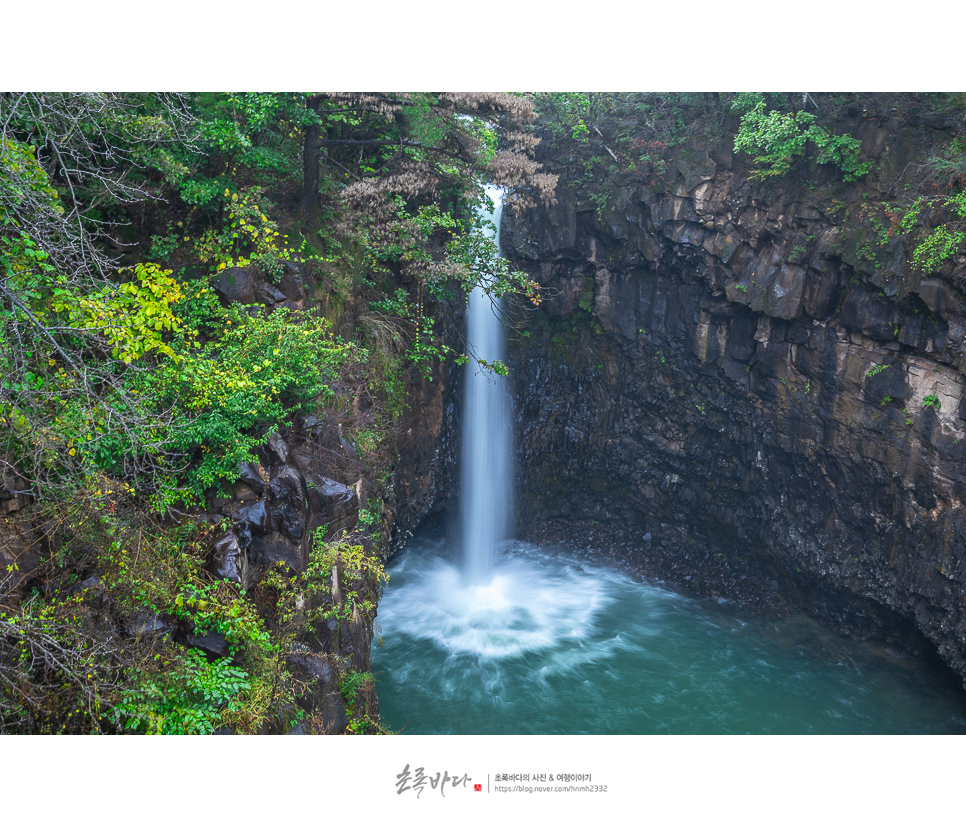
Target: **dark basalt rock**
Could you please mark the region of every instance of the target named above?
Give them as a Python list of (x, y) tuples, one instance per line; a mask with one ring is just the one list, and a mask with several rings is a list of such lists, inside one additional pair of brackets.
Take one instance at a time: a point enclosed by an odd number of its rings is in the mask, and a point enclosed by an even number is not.
[(187, 647), (201, 649), (209, 661), (229, 656), (231, 652), (230, 647), (225, 637), (220, 632), (209, 630), (199, 634), (189, 633), (184, 637)]
[(355, 491), (343, 484), (329, 478), (321, 476), (307, 487), (308, 499), (313, 516), (317, 519), (324, 519), (337, 522), (348, 519), (353, 513), (358, 511), (358, 503)]
[(281, 304), (287, 300), (285, 293), (279, 288), (273, 285), (263, 281), (258, 281), (254, 287), (254, 295), (257, 302), (264, 305), (271, 307)]
[(872, 404), (880, 405), (884, 400), (890, 401), (901, 407), (912, 391), (906, 380), (904, 369), (899, 363), (890, 366), (877, 365), (867, 373), (864, 388), (866, 401)]
[(242, 535), (241, 541), (234, 531), (227, 532), (215, 540), (213, 547), (212, 570), (217, 577), (230, 580), (241, 584), (245, 573), (246, 561), (242, 548), (247, 547), (251, 540), (250, 533), (246, 530)]
[(241, 465), (239, 473), (239, 481), (249, 486), (257, 495), (261, 495), (264, 491), (267, 480), (267, 473), (264, 473), (259, 464), (253, 463), (245, 463)]
[(247, 526), (251, 534), (265, 535), (271, 531), (271, 520), (268, 512), (266, 500), (262, 499), (237, 509), (234, 514), (236, 521)]
[(225, 269), (220, 271), (211, 282), (213, 288), (223, 303), (229, 305), (234, 304), (249, 305), (256, 302), (255, 289), (258, 278), (258, 269), (252, 266)]
[(0, 603), (15, 605), (20, 599), (33, 575), (37, 572), (44, 560), (44, 555), (39, 536), (28, 527), (22, 527), (16, 523), (4, 518), (3, 538), (0, 542)]
[(305, 533), (306, 513), (307, 509), (304, 485), (302, 477), (298, 470), (291, 466), (286, 465), (279, 467), (269, 483), (268, 494), (271, 500), (271, 514), (272, 526), (292, 541), (300, 541)]
[(171, 618), (146, 609), (137, 612), (129, 619), (126, 631), (132, 636), (138, 639), (155, 640), (173, 636), (178, 624)]
[(96, 610), (106, 608), (110, 605), (111, 600), (107, 588), (99, 575), (93, 575), (68, 589), (68, 594), (82, 594), (89, 605)]
[(959, 292), (954, 289), (941, 279), (925, 279), (919, 283), (918, 287), (913, 291), (919, 296), (931, 311), (947, 321), (953, 321), (961, 318), (964, 310), (964, 304), (963, 299)]
[(857, 288), (850, 291), (843, 302), (840, 321), (847, 329), (859, 331), (876, 340), (887, 341), (894, 339), (898, 334), (899, 316), (895, 305), (868, 289)]
[(260, 454), (265, 457), (267, 466), (274, 466), (280, 464), (286, 464), (290, 463), (290, 450), (288, 445), (280, 434), (276, 433), (268, 437), (263, 447), (259, 449)]
[[(504, 215), (503, 244), (513, 264), (544, 284), (549, 302), (513, 323), (531, 337), (513, 343), (510, 364), (519, 452), (518, 525), (522, 533), (584, 523), (626, 531), (633, 542), (652, 537), (635, 558), (658, 577), (711, 596), (717, 584), (742, 600), (770, 599), (801, 607), (843, 632), (892, 640), (915, 652), (934, 650), (966, 678), (966, 388), (964, 304), (955, 279), (909, 275), (897, 243), (884, 248), (877, 265), (858, 257), (855, 231), (836, 225), (821, 208), (843, 198), (840, 185), (751, 191), (729, 154), (688, 159), (670, 193), (642, 198), (622, 193), (602, 216), (563, 178), (564, 205)], [(861, 189), (849, 193), (858, 217)]]
[(304, 569), (308, 550), (306, 542), (295, 542), (278, 532), (274, 532), (266, 536), (254, 537), (248, 551), (251, 562), (260, 572), (274, 564), (280, 562), (295, 572), (299, 572)]
[(315, 716), (323, 734), (343, 734), (349, 725), (345, 703), (338, 689), (338, 674), (332, 664), (313, 654), (307, 652), (292, 652), (288, 657), (288, 666), (296, 680), (305, 687), (305, 693), (298, 702), (301, 708)]
[(301, 310), (305, 308), (307, 301), (307, 290), (311, 285), (311, 281), (302, 264), (288, 263), (284, 267), (282, 275), (277, 286), (285, 298), (288, 306), (293, 309)]

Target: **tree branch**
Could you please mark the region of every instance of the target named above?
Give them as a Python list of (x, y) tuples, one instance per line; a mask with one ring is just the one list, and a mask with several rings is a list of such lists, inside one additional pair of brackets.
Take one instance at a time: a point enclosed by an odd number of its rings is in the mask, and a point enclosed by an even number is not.
[(471, 161), (464, 156), (452, 151), (446, 149), (428, 145), (422, 143), (403, 140), (382, 140), (354, 139), (344, 140), (328, 139), (320, 141), (322, 145), (385, 146), (392, 146), (411, 147), (418, 148), (442, 154), (461, 161), (466, 162)]

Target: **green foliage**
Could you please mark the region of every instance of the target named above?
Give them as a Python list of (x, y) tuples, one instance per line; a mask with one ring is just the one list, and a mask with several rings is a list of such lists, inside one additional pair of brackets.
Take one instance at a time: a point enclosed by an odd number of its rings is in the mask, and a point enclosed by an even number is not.
[(95, 733), (113, 729), (111, 705), (117, 694), (119, 658), (113, 640), (100, 634), (91, 618), (76, 599), (44, 601), (35, 590), (19, 611), (0, 610), (0, 733)]
[[(330, 602), (321, 606), (317, 614), (322, 620), (331, 617), (344, 621), (351, 617), (354, 610), (369, 616), (374, 614), (373, 596), (369, 592), (372, 587), (378, 590), (381, 583), (387, 582), (389, 577), (377, 555), (368, 552), (362, 544), (351, 543), (346, 537), (333, 542), (326, 542), (322, 536), (316, 535), (303, 578), (310, 588), (321, 589)], [(334, 571), (339, 573), (340, 594), (335, 594), (332, 585)]]
[[(886, 214), (892, 222), (892, 227), (885, 231), (888, 238), (897, 233), (912, 238), (916, 243), (910, 262), (914, 268), (925, 274), (941, 269), (945, 263), (958, 253), (966, 235), (962, 228), (954, 228), (963, 224), (958, 222), (966, 218), (966, 190), (960, 189), (951, 194), (939, 196), (918, 196), (908, 207), (886, 206)], [(936, 213), (944, 214), (948, 222), (936, 224)], [(952, 154), (945, 159), (951, 166), (955, 158)], [(952, 142), (953, 147), (960, 148), (959, 140)], [(934, 218), (928, 224), (923, 216)], [(921, 226), (923, 230), (916, 234)]]
[(183, 586), (174, 598), (169, 613), (192, 620), (196, 634), (202, 634), (213, 629), (224, 636), (233, 652), (244, 649), (250, 653), (263, 654), (271, 651), (273, 647), (272, 638), (252, 603), (237, 592), (236, 588), (228, 582), (218, 582), (200, 587), (192, 581)]
[(163, 332), (180, 332), (180, 324), (171, 307), (182, 298), (181, 288), (168, 270), (163, 270), (155, 263), (141, 263), (130, 269), (121, 272), (133, 272), (135, 279), (115, 286), (106, 286), (85, 295), (81, 295), (64, 286), (55, 286), (50, 306), (54, 312), (64, 314), (70, 324), (77, 328), (97, 331), (103, 334), (110, 346), (113, 358), (129, 364), (153, 350), (174, 358), (174, 353), (163, 340)]
[(568, 181), (575, 185), (579, 201), (586, 201), (596, 209), (599, 220), (607, 223), (607, 215), (621, 191), (631, 185), (640, 185), (656, 193), (665, 193), (677, 175), (673, 161), (687, 156), (688, 150), (679, 151), (698, 135), (703, 146), (712, 146), (722, 137), (728, 116), (720, 94), (662, 92), (622, 93), (534, 93), (534, 103), (541, 115), (540, 134), (543, 145), (559, 146), (556, 154), (548, 154), (568, 169)]
[(587, 141), (587, 138), (590, 132), (582, 119), (579, 119), (575, 125), (571, 134), (573, 139), (579, 141)]
[[(966, 180), (966, 141), (962, 136), (958, 136), (937, 154), (930, 159), (930, 164), (938, 179), (944, 179), (953, 186), (958, 183), (960, 189)], [(961, 102), (957, 102), (953, 112), (960, 113)]]
[(585, 140), (589, 132), (584, 120), (589, 117), (591, 109), (591, 97), (588, 93), (574, 92), (543, 92), (535, 94), (536, 105), (545, 122), (557, 136), (569, 134), (571, 138), (577, 141)]
[(937, 270), (944, 261), (952, 257), (959, 249), (966, 236), (964, 232), (951, 230), (945, 225), (940, 225), (929, 234), (914, 250), (912, 260), (912, 265), (926, 273)]
[(723, 109), (718, 94), (678, 92), (541, 92), (533, 94), (535, 106), (540, 114), (542, 127), (550, 133), (550, 141), (555, 142), (565, 138), (584, 145), (605, 142), (619, 158), (619, 165), (632, 165), (650, 152), (681, 144), (697, 132), (709, 140), (715, 139), (721, 127)]
[(937, 410), (941, 409), (941, 402), (937, 395), (928, 395), (924, 397), (923, 404), (924, 407), (931, 407)]
[[(160, 733), (208, 733), (226, 722), (249, 732), (261, 729), (298, 695), (286, 669), (286, 656), (310, 630), (372, 616), (384, 570), (372, 553), (372, 532), (326, 544), (320, 531), (304, 575), (274, 565), (250, 596), (206, 573), (212, 531), (197, 523), (176, 523), (253, 458), (252, 448), (299, 413), (321, 410), (336, 399), (333, 390), (373, 395), (358, 414), (340, 416), (366, 465), (361, 527), (381, 525), (394, 444), (389, 424), (403, 408), (406, 360), (426, 369), (451, 353), (434, 333), (440, 300), (459, 295), (487, 273), (494, 295), (537, 290), (509, 268), (472, 212), (485, 166), (520, 190), (528, 183), (506, 146), (527, 145), (528, 137), (500, 132), (512, 112), (526, 121), (527, 105), (508, 96), (423, 94), (204, 93), (184, 98), (157, 94), (0, 94), (0, 438), (3, 454), (28, 479), (39, 504), (37, 526), (49, 533), (52, 554), (35, 577), (35, 611), (0, 621), (0, 675), (24, 691), (9, 725), (51, 731), (59, 728)], [(369, 349), (340, 341), (315, 314), (222, 308), (209, 282), (218, 271), (252, 264), (271, 279), (281, 278), (286, 262), (311, 258), (320, 302), (348, 312)], [(211, 663), (162, 639), (96, 642), (91, 628), (64, 624), (106, 590), (113, 618), (131, 625), (145, 616), (177, 617), (185, 627), (224, 634), (234, 658)], [(269, 194), (288, 205), (301, 184), (308, 137), (317, 128), (327, 148), (320, 153), (319, 212), (296, 216), (274, 204)], [(355, 676), (348, 660), (336, 657), (355, 730), (370, 729), (365, 713), (371, 679)], [(97, 590), (71, 597), (73, 609), (41, 599), (97, 575)]]
[(346, 701), (354, 701), (361, 688), (374, 682), (374, 675), (370, 672), (361, 672), (357, 670), (350, 670), (339, 679), (339, 687), (340, 693)]
[(177, 188), (180, 199), (192, 207), (209, 208), (219, 201), (226, 190), (237, 192), (237, 177), (243, 173), (277, 182), (280, 176), (295, 176), (298, 171), (301, 131), (313, 118), (305, 108), (303, 95), (292, 93), (199, 93), (191, 97), (191, 107), (197, 121), (193, 143), (174, 148), (172, 155), (177, 161), (166, 174), (166, 180)]
[[(436, 146), (444, 142), (450, 133), (450, 120), (446, 114), (438, 110), (439, 101), (437, 96), (429, 93), (413, 93), (408, 96), (409, 104), (402, 106), (402, 112), (409, 126), (409, 134), (412, 140), (421, 144), (431, 146)], [(423, 152), (418, 151), (414, 152), (418, 158)]]
[(266, 211), (270, 211), (269, 204), (260, 187), (248, 187), (234, 191), (226, 187), (218, 199), (223, 203), (224, 221), (221, 226), (212, 225), (195, 237), (185, 236), (184, 242), (191, 245), (194, 254), (201, 262), (215, 267), (219, 270), (231, 267), (239, 267), (254, 263), (259, 266), (275, 280), (281, 278), (284, 262), (305, 262), (304, 246), (290, 244), (287, 236), (279, 231), (277, 223), (267, 216)]
[(182, 351), (200, 347), (200, 340), (210, 340), (223, 332), (227, 318), (224, 309), (211, 287), (208, 277), (202, 276), (181, 281), (181, 298), (173, 307), (174, 314), (180, 323), (182, 339)]
[(371, 500), (366, 508), (360, 508), (358, 518), (359, 526), (364, 530), (368, 530), (377, 526), (381, 518), (381, 502)]
[(945, 206), (949, 208), (951, 213), (956, 217), (960, 219), (966, 219), (966, 189), (949, 197), (945, 202)]
[(36, 160), (36, 148), (9, 138), (0, 138), (0, 225), (6, 225), (15, 221), (16, 210), (25, 208), (31, 201), (35, 200), (62, 215), (63, 211), (57, 191), (51, 186), (48, 176)]
[[(176, 489), (163, 500), (202, 501), (205, 490), (224, 480), (233, 481), (241, 463), (256, 460), (251, 450), (265, 434), (271, 434), (297, 413), (306, 413), (331, 395), (329, 384), (350, 355), (365, 358), (355, 347), (335, 341), (326, 321), (277, 308), (269, 317), (254, 316), (239, 309), (224, 314), (223, 335), (200, 350), (184, 350), (172, 361), (164, 362), (135, 381), (135, 391), (148, 410), (169, 410), (176, 418), (166, 436), (142, 438), (146, 447), (176, 457), (194, 459), (183, 489)], [(100, 462), (109, 469), (118, 452), (133, 453), (137, 450), (107, 448)]]
[(134, 671), (134, 688), (121, 699), (117, 707), (118, 717), (128, 731), (149, 734), (179, 735), (184, 734), (210, 734), (239, 708), (238, 696), (250, 688), (247, 672), (233, 667), (231, 658), (221, 658), (209, 663), (200, 650), (188, 650), (182, 657), (164, 661), (160, 668)]
[(425, 378), (431, 378), (435, 364), (456, 355), (449, 346), (440, 344), (435, 335), (436, 320), (425, 312), (428, 301), (451, 299), (456, 291), (466, 295), (479, 283), (490, 296), (497, 298), (513, 294), (523, 294), (534, 304), (539, 304), (539, 285), (524, 272), (511, 270), (508, 261), (500, 255), (493, 223), (481, 217), (493, 211), (493, 203), (482, 191), (474, 212), (461, 219), (433, 204), (411, 210), (402, 198), (394, 199), (397, 228), (389, 240), (367, 246), (365, 252), (371, 271), (381, 271), (401, 260), (410, 268), (421, 269), (414, 293), (397, 287), (369, 303), (371, 309), (403, 320), (413, 335), (405, 356)]
[(832, 164), (839, 168), (846, 182), (853, 182), (869, 174), (872, 164), (859, 162), (860, 141), (848, 135), (837, 135), (816, 124), (816, 115), (801, 110), (793, 114), (772, 110), (767, 112), (764, 99), (760, 98), (753, 107), (744, 114), (734, 144), (734, 151), (752, 154), (757, 168), (753, 175), (759, 179), (787, 175), (796, 160), (805, 156), (809, 141), (819, 149), (816, 160), (819, 164)]
[(903, 234), (910, 234), (919, 221), (922, 210), (926, 204), (926, 197), (919, 197), (905, 210), (898, 225), (899, 231)]
[(364, 709), (365, 701), (363, 695), (373, 693), (375, 679), (373, 673), (350, 669), (340, 676), (338, 684), (340, 693), (346, 706), (347, 716), (349, 720), (348, 734), (363, 734), (367, 732), (373, 732), (377, 734), (385, 734), (384, 730), (373, 721)]
[(180, 244), (180, 237), (175, 233), (165, 235), (151, 235), (152, 245), (150, 251), (150, 257), (160, 261), (167, 261), (174, 253), (178, 248)]

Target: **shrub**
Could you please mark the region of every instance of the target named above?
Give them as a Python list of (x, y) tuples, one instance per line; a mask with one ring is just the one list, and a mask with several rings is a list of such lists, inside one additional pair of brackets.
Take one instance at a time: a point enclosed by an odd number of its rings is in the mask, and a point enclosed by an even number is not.
[(183, 486), (169, 480), (161, 503), (182, 500), (192, 503), (202, 502), (205, 490), (219, 483), (221, 479), (234, 480), (242, 463), (256, 460), (252, 448), (296, 414), (310, 410), (319, 400), (332, 396), (329, 386), (341, 364), (358, 349), (333, 339), (327, 321), (278, 309), (266, 317), (250, 315), (238, 308), (224, 314), (226, 327), (222, 337), (198, 351), (182, 350), (177, 357), (140, 376), (135, 383), (136, 393), (149, 412), (171, 413), (175, 418), (165, 435), (139, 438), (141, 449), (117, 447), (119, 438), (113, 437), (114, 448), (103, 442), (97, 447), (105, 452), (100, 462), (107, 467), (122, 455), (155, 452), (183, 461)]
[(846, 183), (863, 178), (871, 169), (872, 164), (859, 162), (860, 141), (848, 135), (837, 135), (818, 125), (814, 115), (803, 110), (793, 114), (772, 110), (766, 113), (764, 98), (759, 98), (755, 106), (743, 115), (734, 146), (734, 151), (752, 154), (756, 165), (760, 166), (754, 172), (755, 178), (761, 179), (788, 174), (795, 160), (804, 156), (809, 142), (815, 143), (818, 150), (817, 163), (832, 164), (839, 168)]
[(966, 237), (966, 233), (959, 231), (952, 231), (945, 225), (941, 225), (930, 233), (917, 247), (913, 252), (912, 265), (926, 273), (934, 271), (940, 267), (942, 262), (954, 255)]
[(187, 650), (183, 657), (165, 661), (160, 667), (144, 671), (135, 669), (136, 687), (123, 697), (117, 707), (118, 717), (125, 729), (133, 732), (170, 735), (212, 733), (225, 716), (237, 710), (239, 706), (233, 699), (250, 688), (247, 673), (232, 666), (230, 658), (222, 658), (209, 663), (200, 650)]

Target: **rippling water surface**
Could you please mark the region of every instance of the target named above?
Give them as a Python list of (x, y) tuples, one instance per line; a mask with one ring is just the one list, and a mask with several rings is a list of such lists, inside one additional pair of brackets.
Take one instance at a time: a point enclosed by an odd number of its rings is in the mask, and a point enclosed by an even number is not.
[(466, 585), (445, 540), (422, 539), (412, 543), (390, 567), (391, 580), (379, 607), (380, 638), (373, 646), (373, 662), (382, 717), (389, 729), (412, 734), (695, 733), (960, 733), (966, 730), (966, 702), (959, 686), (917, 662), (898, 660), (876, 649), (842, 639), (804, 617), (774, 623), (753, 618), (729, 604), (691, 600), (575, 555), (512, 541), (504, 550), (489, 582)]

